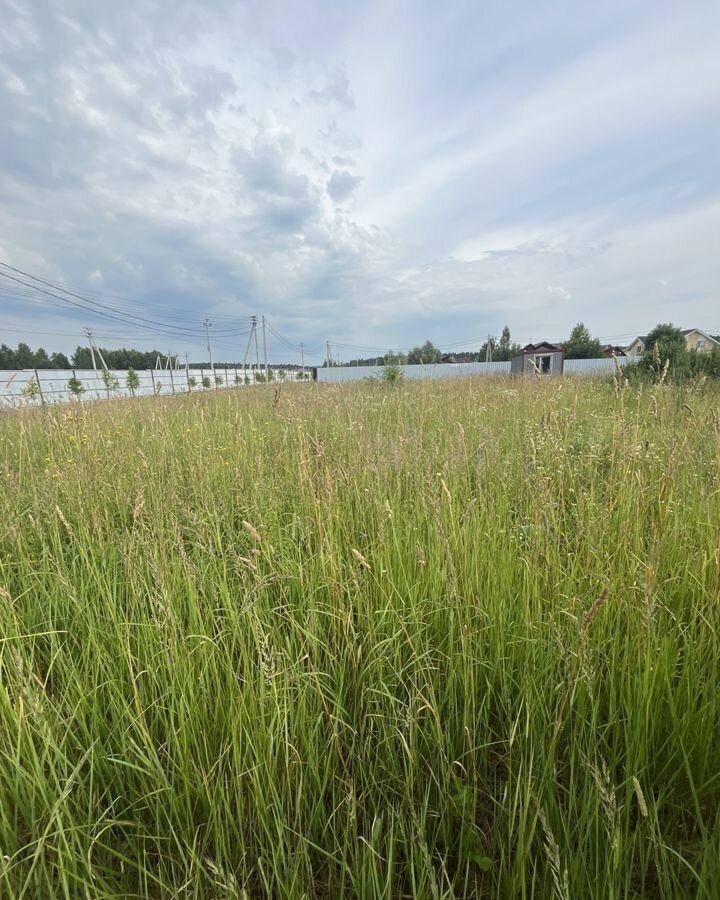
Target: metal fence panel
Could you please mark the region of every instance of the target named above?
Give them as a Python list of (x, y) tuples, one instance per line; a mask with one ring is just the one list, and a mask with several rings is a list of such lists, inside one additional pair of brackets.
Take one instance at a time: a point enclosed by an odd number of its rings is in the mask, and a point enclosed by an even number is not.
[(616, 370), (616, 362), (621, 366), (627, 365), (633, 362), (632, 357), (616, 357), (615, 359), (611, 358), (585, 359), (566, 359), (564, 363), (564, 372), (567, 374), (611, 374)]
[[(510, 373), (510, 362), (446, 363), (423, 365), (401, 365), (404, 377), (411, 380), (424, 379), (433, 379), (451, 377), (463, 377), (481, 375), (501, 375)], [(317, 368), (318, 382), (333, 383), (364, 380), (381, 377), (384, 366), (359, 366), (355, 367), (337, 366)]]

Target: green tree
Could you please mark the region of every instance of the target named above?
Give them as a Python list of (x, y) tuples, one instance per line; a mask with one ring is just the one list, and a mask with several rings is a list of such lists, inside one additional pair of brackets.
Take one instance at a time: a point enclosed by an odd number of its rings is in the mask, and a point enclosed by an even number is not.
[(34, 368), (39, 369), (46, 369), (51, 368), (51, 360), (44, 348), (40, 347), (34, 354)]
[(85, 389), (81, 381), (74, 374), (68, 381), (68, 388), (73, 396), (80, 401), (81, 395), (85, 390)]
[(408, 364), (431, 364), (440, 363), (442, 356), (441, 352), (429, 339), (420, 347), (415, 347), (408, 353), (407, 360)]
[(506, 324), (503, 328), (501, 336), (494, 351), (493, 356), (493, 361), (509, 361), (520, 352), (520, 345), (512, 341), (509, 326)]
[(106, 368), (102, 368), (102, 379), (109, 399), (111, 391), (118, 389), (119, 385), (119, 382), (116, 376), (114, 376), (112, 372)]
[(0, 347), (0, 369), (11, 370), (17, 368), (15, 351), (10, 347), (3, 343)]
[(384, 364), (380, 378), (384, 383), (392, 385), (399, 385), (402, 381), (404, 377), (404, 373), (402, 368), (399, 364)]
[(671, 375), (683, 374), (689, 371), (689, 354), (687, 348), (685, 336), (681, 329), (671, 324), (659, 324), (648, 334), (644, 344), (644, 352), (640, 362), (641, 369), (648, 371), (654, 370), (657, 375), (667, 362)]
[(63, 353), (55, 352), (50, 356), (50, 367), (58, 369), (70, 369), (71, 365), (67, 356)]
[(567, 359), (585, 359), (598, 358), (602, 357), (602, 348), (598, 339), (592, 337), (586, 326), (581, 322), (574, 326), (567, 341), (563, 343), (564, 354)]
[(138, 375), (134, 368), (129, 367), (127, 373), (126, 380), (126, 384), (131, 396), (135, 396), (136, 391), (140, 385), (140, 380)]
[(16, 356), (16, 368), (21, 369), (34, 368), (35, 355), (31, 349), (27, 344), (21, 342), (18, 345), (15, 356)]

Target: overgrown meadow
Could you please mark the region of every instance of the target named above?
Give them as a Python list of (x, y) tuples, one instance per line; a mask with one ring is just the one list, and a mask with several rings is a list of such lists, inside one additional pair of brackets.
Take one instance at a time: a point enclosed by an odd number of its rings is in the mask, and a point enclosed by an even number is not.
[(544, 383), (489, 379), (400, 385), (294, 385), (13, 411), (0, 417), (0, 894), (4, 898), (246, 898), (388, 898), (716, 898), (720, 889), (720, 390), (708, 386), (631, 388), (567, 378)]

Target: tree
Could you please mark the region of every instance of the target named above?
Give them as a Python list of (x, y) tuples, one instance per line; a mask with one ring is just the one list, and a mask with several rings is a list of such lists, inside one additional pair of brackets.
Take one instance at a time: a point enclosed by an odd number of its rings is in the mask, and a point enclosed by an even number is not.
[(127, 372), (126, 383), (127, 387), (130, 392), (131, 396), (135, 396), (136, 391), (140, 385), (140, 380), (138, 375), (134, 368), (130, 367)]
[(60, 369), (70, 369), (71, 365), (67, 356), (63, 353), (55, 352), (50, 356), (50, 367)]
[(511, 333), (507, 323), (503, 328), (501, 336), (498, 342), (496, 350), (492, 359), (499, 361), (509, 361), (520, 352), (520, 344), (511, 341)]
[(380, 377), (384, 383), (392, 385), (398, 385), (402, 382), (404, 375), (402, 367), (396, 364), (386, 364), (383, 367)]
[(85, 389), (81, 382), (77, 377), (73, 375), (68, 381), (68, 387), (72, 395), (78, 400), (80, 400), (81, 395), (85, 390)]
[(0, 347), (0, 369), (11, 370), (17, 368), (15, 351), (4, 343)]
[(27, 344), (21, 342), (19, 343), (15, 354), (16, 360), (16, 368), (21, 369), (34, 368), (34, 361), (35, 357), (33, 352)]
[(428, 340), (420, 347), (415, 347), (408, 353), (407, 360), (408, 364), (432, 364), (439, 363), (442, 358), (442, 354), (440, 350), (434, 346), (432, 342)]
[(102, 368), (102, 379), (109, 399), (111, 391), (116, 390), (119, 386), (119, 380), (106, 368)]
[(33, 362), (36, 369), (47, 369), (51, 367), (51, 360), (44, 348), (40, 347), (35, 353)]
[(676, 374), (687, 369), (689, 357), (685, 337), (682, 330), (673, 325), (669, 324), (659, 324), (648, 334), (644, 344), (644, 351), (640, 366), (647, 371), (656, 370), (668, 363), (670, 369)]
[(566, 359), (582, 359), (601, 358), (603, 354), (600, 342), (597, 338), (593, 338), (585, 325), (581, 321), (573, 327), (568, 340), (564, 342), (563, 347)]

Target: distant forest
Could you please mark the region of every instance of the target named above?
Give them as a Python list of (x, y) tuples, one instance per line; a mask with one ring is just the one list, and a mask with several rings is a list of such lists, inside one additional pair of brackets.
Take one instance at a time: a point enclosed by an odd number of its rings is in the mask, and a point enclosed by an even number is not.
[[(78, 346), (70, 358), (63, 353), (56, 352), (51, 354), (41, 347), (34, 351), (25, 343), (20, 342), (15, 350), (4, 344), (0, 345), (0, 369), (8, 370), (25, 369), (93, 369), (91, 348)], [(156, 350), (144, 351), (130, 349), (112, 350), (100, 347), (100, 352), (109, 369), (145, 369), (154, 367), (159, 355), (164, 362), (168, 357)], [(96, 364), (101, 365), (98, 358)]]
[[(49, 353), (41, 347), (34, 351), (25, 343), (19, 343), (16, 350), (4, 344), (0, 345), (0, 370), (45, 369), (93, 369), (91, 348), (86, 346), (78, 346), (70, 357), (62, 353)], [(170, 366), (174, 367), (176, 358), (168, 356), (157, 350), (145, 351), (126, 349), (113, 350), (101, 347), (96, 354), (96, 366), (102, 367), (101, 357), (109, 369), (126, 370), (130, 368), (141, 370), (155, 368), (159, 356), (161, 367), (166, 367), (169, 358)], [(242, 362), (214, 362), (214, 366), (218, 369), (240, 367)], [(273, 363), (274, 368), (282, 367), (287, 370), (301, 369), (296, 363), (283, 364)], [(210, 368), (208, 362), (191, 362), (188, 366), (192, 369)], [(255, 366), (248, 363), (248, 369)]]

